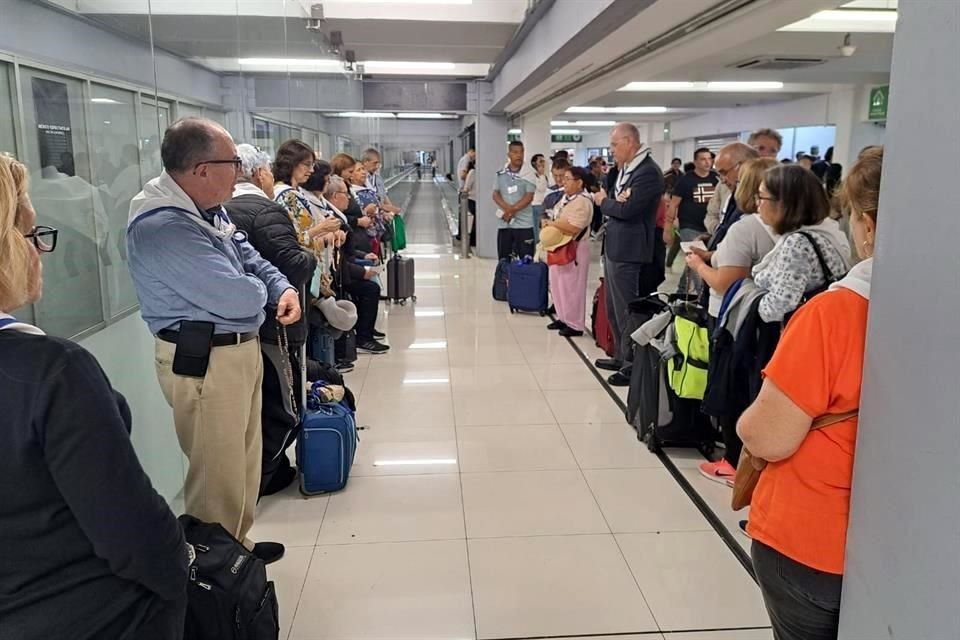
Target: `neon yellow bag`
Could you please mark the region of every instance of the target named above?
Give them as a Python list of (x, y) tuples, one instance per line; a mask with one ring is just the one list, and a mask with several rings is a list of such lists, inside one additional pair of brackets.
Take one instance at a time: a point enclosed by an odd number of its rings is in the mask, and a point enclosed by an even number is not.
[(676, 315), (674, 319), (675, 338), (678, 354), (668, 361), (668, 374), (670, 386), (679, 398), (702, 400), (706, 391), (709, 357), (709, 337), (705, 322), (699, 322), (699, 318)]

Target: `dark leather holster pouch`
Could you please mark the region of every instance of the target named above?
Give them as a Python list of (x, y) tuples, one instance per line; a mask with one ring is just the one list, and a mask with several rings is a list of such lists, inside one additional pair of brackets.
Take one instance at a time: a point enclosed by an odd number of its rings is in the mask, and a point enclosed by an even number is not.
[(190, 321), (181, 321), (172, 368), (173, 374), (201, 378), (205, 377), (208, 368), (214, 332), (214, 324), (210, 322)]

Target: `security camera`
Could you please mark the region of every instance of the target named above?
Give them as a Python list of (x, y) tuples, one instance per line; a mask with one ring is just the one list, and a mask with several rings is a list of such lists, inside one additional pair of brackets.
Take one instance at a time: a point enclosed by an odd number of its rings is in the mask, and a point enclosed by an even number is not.
[(847, 33), (844, 38), (843, 43), (838, 49), (843, 57), (850, 57), (854, 55), (857, 49), (857, 47), (851, 44), (851, 34)]
[(322, 25), (325, 21), (325, 18), (322, 3), (312, 4), (310, 10), (311, 13), (310, 17), (306, 18), (306, 30), (313, 32), (318, 32), (322, 30)]

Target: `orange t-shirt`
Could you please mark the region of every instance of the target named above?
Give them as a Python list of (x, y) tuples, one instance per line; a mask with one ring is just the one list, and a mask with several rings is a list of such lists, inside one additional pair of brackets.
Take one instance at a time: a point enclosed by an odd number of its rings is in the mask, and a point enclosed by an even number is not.
[[(843, 574), (857, 421), (852, 419), (809, 433), (797, 451), (790, 458), (769, 464), (762, 473), (751, 503), (748, 531), (754, 539), (809, 567), (834, 574)], [(850, 290), (840, 289), (819, 295), (803, 306), (790, 321), (764, 374), (812, 419), (828, 414), (845, 413), (859, 408), (868, 308), (868, 301)]]

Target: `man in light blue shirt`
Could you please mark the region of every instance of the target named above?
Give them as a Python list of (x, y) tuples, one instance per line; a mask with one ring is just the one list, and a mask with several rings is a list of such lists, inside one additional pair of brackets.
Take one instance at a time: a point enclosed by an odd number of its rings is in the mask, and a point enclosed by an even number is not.
[(368, 148), (363, 154), (361, 159), (367, 174), (367, 187), (376, 191), (378, 199), (383, 210), (390, 214), (395, 214), (399, 213), (401, 209), (393, 204), (389, 197), (384, 181), (380, 173), (382, 166), (381, 154), (375, 148)]
[(492, 197), (498, 208), (498, 259), (508, 259), (512, 256), (532, 256), (534, 252), (534, 216), (532, 204), (537, 186), (525, 175), (521, 175), (524, 163), (524, 144), (519, 141), (511, 141), (508, 150), (508, 165), (496, 173), (495, 186)]
[(267, 542), (254, 545), (246, 536), (253, 523), (260, 482), (261, 458), (261, 382), (263, 373), (258, 334), (268, 304), (275, 306), (278, 325), (294, 324), (301, 316), (299, 294), (276, 268), (264, 260), (230, 220), (221, 204), (231, 198), (241, 162), (230, 134), (215, 122), (198, 118), (185, 118), (173, 124), (165, 133), (161, 148), (164, 173), (149, 182), (132, 201), (127, 236), (130, 269), (141, 306), (141, 313), (155, 339), (157, 377), (173, 415), (180, 446), (190, 462), (184, 489), (187, 513), (206, 521), (218, 522), (266, 563), (278, 560), (283, 554), (282, 544)]

